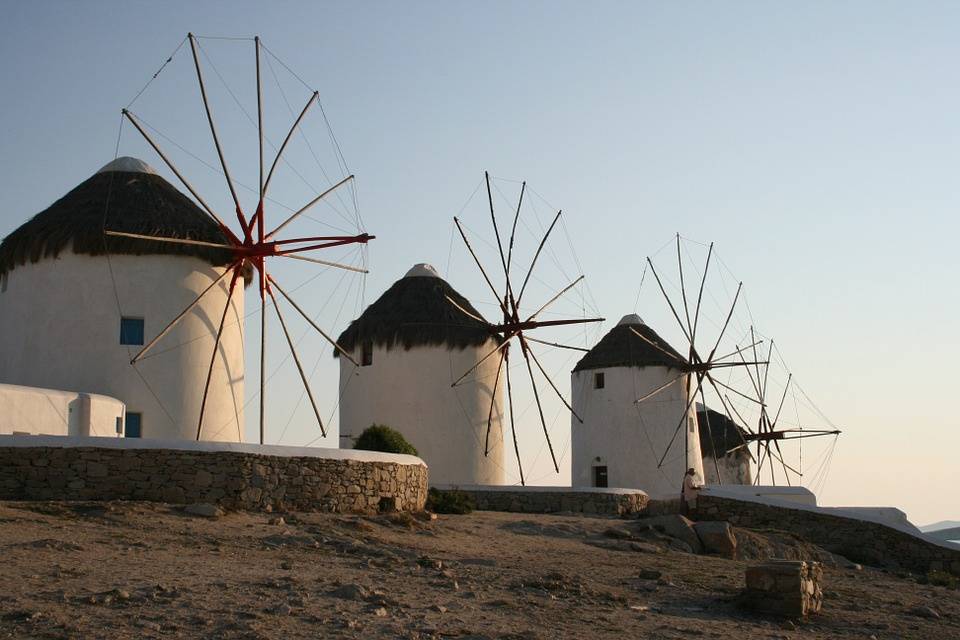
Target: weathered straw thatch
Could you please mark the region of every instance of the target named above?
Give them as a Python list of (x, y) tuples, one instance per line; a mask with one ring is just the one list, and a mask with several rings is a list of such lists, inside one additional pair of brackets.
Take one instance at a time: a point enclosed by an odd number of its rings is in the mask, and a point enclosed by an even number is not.
[[(632, 367), (665, 366), (682, 370), (686, 368), (686, 360), (652, 329), (642, 322), (628, 323), (622, 322), (609, 331), (575, 366), (574, 371), (597, 369), (615, 367)], [(658, 349), (635, 334), (631, 329), (640, 333), (648, 340), (660, 346), (663, 350)]]
[(226, 265), (233, 260), (231, 251), (205, 247), (145, 241), (137, 239), (104, 236), (104, 229), (133, 233), (224, 243), (228, 241), (214, 221), (191, 200), (157, 174), (141, 172), (108, 171), (95, 174), (7, 236), (0, 245), (0, 275), (10, 271), (21, 265), (58, 256), (62, 251), (72, 249), (75, 253), (95, 256), (105, 254), (172, 254), (198, 257), (216, 266)]
[[(700, 445), (702, 455), (714, 457), (714, 445), (719, 450), (722, 458), (726, 452), (743, 444), (745, 432), (740, 426), (723, 414), (698, 404), (697, 415)], [(748, 456), (749, 454), (745, 448), (739, 450), (736, 454)], [(710, 433), (707, 429), (707, 417), (709, 413)]]
[[(406, 350), (419, 346), (445, 346), (452, 349), (462, 349), (472, 346), (479, 346), (490, 340), (498, 339), (488, 330), (488, 325), (466, 315), (447, 300), (447, 295), (464, 309), (477, 316), (483, 317), (466, 299), (441, 278), (425, 276), (407, 276), (397, 281), (356, 319), (338, 338), (338, 343), (348, 351), (354, 350), (358, 344), (368, 343), (388, 350), (400, 345)], [(335, 349), (334, 357), (339, 356)]]

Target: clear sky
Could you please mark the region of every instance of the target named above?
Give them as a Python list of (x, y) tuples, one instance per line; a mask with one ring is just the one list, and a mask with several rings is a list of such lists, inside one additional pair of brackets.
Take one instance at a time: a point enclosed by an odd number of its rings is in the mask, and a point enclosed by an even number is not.
[[(960, 53), (960, 6), (940, 2), (538, 3), (290, 3), (10, 2), (0, 27), (3, 206), (0, 235), (5, 235), (114, 157), (119, 113), (189, 30), (202, 35), (262, 36), (266, 45), (316, 88), (357, 181), (364, 222), (379, 239), (371, 245), (367, 303), (416, 262), (432, 262), (470, 297), (484, 294), (458, 245), (459, 261), (450, 261), (452, 221), (487, 169), (499, 177), (527, 180), (545, 199), (566, 211), (566, 224), (599, 310), (612, 321), (635, 309), (643, 260), (678, 233), (697, 242), (715, 242), (729, 270), (745, 283), (751, 311), (767, 335), (772, 335), (803, 387), (835, 424), (843, 428), (821, 503), (901, 506), (916, 523), (959, 518), (960, 441), (951, 363), (960, 359), (952, 318), (960, 311), (956, 292), (960, 149), (960, 90), (953, 80)], [(170, 136), (214, 161), (196, 95), (182, 54), (160, 78), (171, 85), (143, 95), (136, 106), (161, 118), (187, 109), (199, 127)], [(250, 68), (227, 40), (203, 44), (227, 72)], [(127, 127), (119, 151), (160, 164)], [(224, 192), (222, 179), (209, 175), (196, 179), (203, 192)], [(641, 307), (641, 316), (668, 319), (660, 309)], [(335, 376), (336, 366), (327, 355), (319, 367)]]

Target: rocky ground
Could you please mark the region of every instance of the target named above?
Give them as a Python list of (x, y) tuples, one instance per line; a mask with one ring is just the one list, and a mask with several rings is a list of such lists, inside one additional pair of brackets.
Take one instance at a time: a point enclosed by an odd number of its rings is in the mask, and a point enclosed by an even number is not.
[[(424, 520), (401, 514), (366, 517), (308, 514), (231, 513), (221, 517), (193, 516), (174, 506), (145, 503), (7, 503), (0, 503), (0, 638), (149, 638), (172, 637), (235, 638), (691, 638), (960, 638), (960, 591), (919, 584), (914, 578), (839, 563), (825, 568), (823, 612), (803, 622), (765, 618), (745, 611), (738, 601), (748, 560), (695, 555), (639, 521), (557, 515), (529, 515), (486, 512)], [(740, 556), (811, 555), (830, 561), (829, 555), (788, 535), (738, 532)]]

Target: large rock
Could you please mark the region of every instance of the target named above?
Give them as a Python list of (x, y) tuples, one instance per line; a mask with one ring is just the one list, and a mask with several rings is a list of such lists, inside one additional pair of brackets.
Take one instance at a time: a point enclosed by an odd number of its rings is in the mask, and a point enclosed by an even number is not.
[(693, 525), (694, 529), (706, 552), (718, 554), (731, 559), (736, 556), (737, 540), (729, 523), (721, 521), (708, 521), (706, 522), (698, 522)]
[(694, 529), (693, 522), (683, 516), (676, 514), (668, 514), (644, 519), (643, 522), (664, 533), (688, 545), (694, 553), (701, 553), (703, 549), (700, 539)]

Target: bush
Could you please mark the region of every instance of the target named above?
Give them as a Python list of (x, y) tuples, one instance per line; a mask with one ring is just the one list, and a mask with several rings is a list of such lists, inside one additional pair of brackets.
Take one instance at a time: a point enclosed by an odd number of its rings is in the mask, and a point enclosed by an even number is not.
[(418, 451), (405, 439), (401, 433), (387, 426), (374, 424), (365, 429), (357, 439), (353, 449), (412, 455), (419, 456)]
[(430, 488), (428, 494), (425, 508), (436, 513), (447, 514), (470, 514), (475, 508), (475, 504), (473, 499), (468, 493), (458, 490), (439, 490), (434, 488)]
[(928, 572), (923, 583), (938, 586), (946, 587), (952, 589), (960, 589), (960, 579), (950, 573), (943, 571), (932, 570)]

